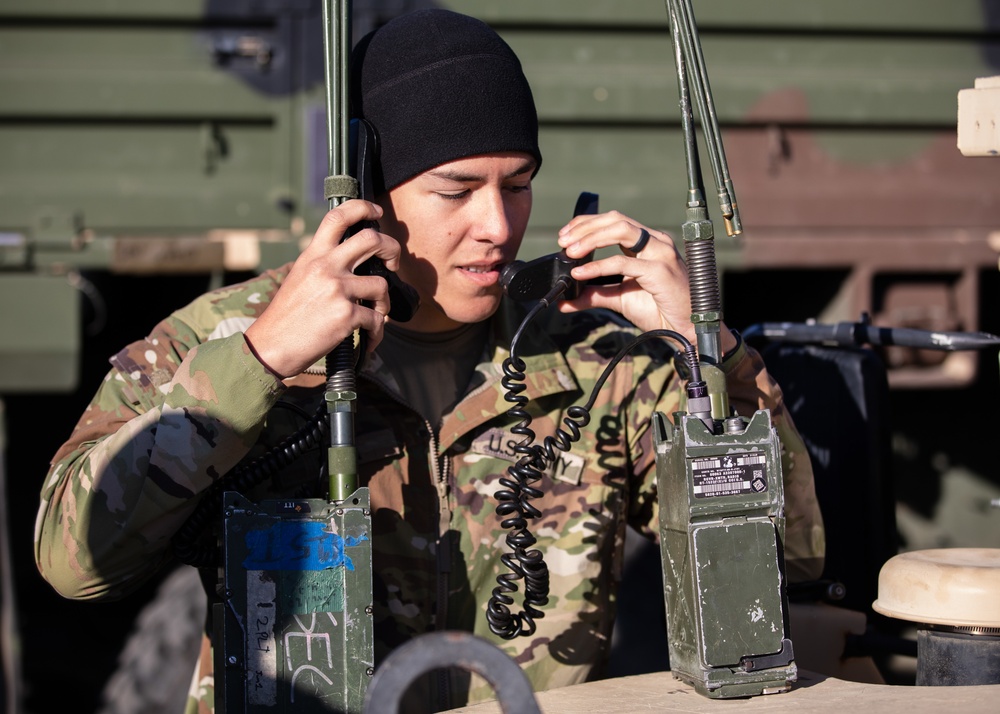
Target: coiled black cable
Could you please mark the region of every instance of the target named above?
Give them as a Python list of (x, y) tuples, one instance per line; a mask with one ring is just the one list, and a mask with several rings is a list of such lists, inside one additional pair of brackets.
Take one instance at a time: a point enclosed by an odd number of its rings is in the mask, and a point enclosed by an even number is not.
[[(537, 315), (567, 290), (568, 283), (560, 278), (551, 291), (529, 311), (512, 339), (510, 353), (502, 365), (504, 376), (500, 382), (505, 390), (504, 399), (513, 404), (506, 414), (520, 421), (510, 430), (524, 439), (513, 448), (520, 457), (499, 481), (503, 488), (494, 494), (498, 502), (496, 509), (503, 528), (508, 530), (504, 540), (512, 551), (501, 556), (501, 561), (510, 572), (500, 574), (487, 606), (487, 619), (492, 633), (505, 639), (531, 635), (537, 630), (535, 620), (545, 616), (540, 608), (548, 603), (549, 572), (540, 550), (528, 550), (538, 541), (528, 530), (528, 518), (538, 518), (542, 513), (529, 501), (544, 495), (534, 486), (542, 477), (542, 472), (557, 459), (557, 449), (566, 453), (581, 436), (581, 431), (591, 420), (590, 412), (601, 389), (618, 363), (639, 344), (658, 337), (673, 338), (682, 344), (686, 363), (691, 371), (692, 381), (701, 381), (696, 349), (683, 335), (671, 330), (655, 330), (641, 334), (618, 352), (605, 368), (584, 405), (570, 407), (563, 422), (567, 429), (557, 428), (554, 436), (547, 436), (541, 445), (535, 443), (535, 434), (530, 427), (532, 417), (526, 409), (524, 362), (517, 355), (517, 347), (524, 330)], [(524, 580), (523, 610), (515, 614), (510, 610), (519, 580)]]
[(212, 544), (203, 544), (199, 542), (202, 536), (220, 513), (223, 491), (234, 490), (245, 493), (285, 468), (305, 452), (322, 444), (329, 429), (324, 402), (302, 427), (264, 454), (215, 482), (204, 494), (193, 512), (173, 536), (171, 542), (174, 554), (181, 562), (197, 567), (214, 567), (221, 562), (217, 547)]

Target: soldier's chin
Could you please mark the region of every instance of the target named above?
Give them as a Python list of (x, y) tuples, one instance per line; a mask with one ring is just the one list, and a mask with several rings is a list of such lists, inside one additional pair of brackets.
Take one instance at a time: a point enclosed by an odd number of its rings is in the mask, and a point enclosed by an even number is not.
[(495, 295), (481, 296), (470, 300), (464, 301), (453, 309), (446, 312), (449, 318), (456, 322), (464, 324), (472, 324), (484, 321), (492, 317), (499, 307), (502, 293), (498, 290)]

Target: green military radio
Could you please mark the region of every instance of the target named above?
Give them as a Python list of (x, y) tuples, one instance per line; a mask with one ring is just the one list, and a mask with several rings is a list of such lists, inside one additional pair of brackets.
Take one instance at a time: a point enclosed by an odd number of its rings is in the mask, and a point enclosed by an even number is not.
[[(220, 537), (223, 565), (212, 610), (213, 639), (215, 644), (216, 710), (221, 713), (298, 712), (360, 714), (374, 667), (374, 623), (372, 603), (371, 512), (369, 490), (358, 485), (354, 422), (356, 403), (355, 340), (352, 334), (327, 357), (327, 380), (324, 404), (304, 427), (258, 461), (230, 475), (205, 497), (174, 540), (175, 550), (184, 561), (204, 567), (218, 563), (214, 547), (204, 554), (194, 545), (210, 522), (222, 514)], [(347, 73), (350, 48), (351, 3), (347, 0), (326, 0), (323, 9), (328, 124), (329, 172), (323, 187), (331, 209), (351, 197), (370, 198), (370, 162), (374, 139), (366, 126), (349, 123)], [(252, 502), (243, 495), (307, 449), (324, 442), (328, 449), (324, 472), (329, 484), (328, 499), (309, 498)], [(416, 292), (398, 281), (391, 285), (394, 319), (405, 322), (416, 309)], [(372, 259), (357, 269), (391, 277), (382, 265)]]
[(715, 113), (690, 0), (667, 0), (674, 50), (688, 170), (687, 218), (682, 231), (691, 280), (692, 320), (695, 324), (705, 382), (690, 381), (687, 388), (687, 411), (675, 413), (673, 426), (662, 413), (655, 416), (657, 479), (660, 504), (660, 534), (670, 662), (674, 675), (692, 684), (700, 693), (713, 698), (741, 697), (786, 691), (797, 676), (788, 630), (782, 545), (784, 530), (781, 448), (767, 411), (758, 411), (748, 420), (730, 414), (723, 376), (716, 366), (722, 359), (719, 335), (722, 314), (714, 248), (714, 234), (706, 209), (693, 128), (692, 93), (698, 108), (728, 234), (737, 236), (742, 230)]
[(370, 541), (371, 521), (367, 488), (360, 488), (341, 500), (330, 502), (321, 499), (251, 502), (234, 492), (225, 493), (223, 523), (224, 599), (214, 606), (216, 694), (217, 712), (361, 712), (367, 687), (374, 670), (371, 598), (372, 574)]
[(657, 473), (660, 498), (660, 535), (671, 666), (674, 675), (691, 683), (699, 692), (713, 698), (743, 697), (787, 690), (797, 673), (786, 623), (781, 543), (784, 529), (780, 448), (767, 411), (759, 411), (747, 422), (740, 416), (725, 419), (721, 433), (714, 433), (700, 417), (678, 412), (673, 427), (659, 413), (655, 421)]

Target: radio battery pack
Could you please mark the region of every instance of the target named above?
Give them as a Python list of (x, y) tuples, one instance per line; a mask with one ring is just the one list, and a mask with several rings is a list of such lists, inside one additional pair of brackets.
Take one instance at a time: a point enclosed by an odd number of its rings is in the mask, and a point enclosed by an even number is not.
[(252, 502), (235, 492), (224, 493), (223, 544), (225, 563), (223, 601), (212, 606), (215, 635), (216, 706), (220, 714), (290, 712), (316, 714), (360, 714), (374, 667), (372, 597), (371, 518), (368, 488), (359, 488), (341, 502), (313, 499)]

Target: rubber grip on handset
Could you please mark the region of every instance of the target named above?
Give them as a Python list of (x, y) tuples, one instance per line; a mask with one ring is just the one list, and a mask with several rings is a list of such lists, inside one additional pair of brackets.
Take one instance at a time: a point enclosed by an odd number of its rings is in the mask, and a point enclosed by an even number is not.
[[(567, 290), (560, 296), (560, 300), (572, 300), (578, 297), (582, 290), (581, 284), (570, 276), (571, 270), (575, 267), (589, 262), (593, 256), (593, 252), (580, 259), (571, 259), (566, 254), (564, 249), (556, 253), (541, 257), (526, 263), (522, 261), (515, 261), (505, 266), (501, 273), (500, 282), (505, 294), (516, 301), (523, 302), (542, 299), (554, 286), (559, 279), (563, 278), (567, 284)], [(573, 215), (594, 214), (598, 212), (599, 195), (583, 191), (578, 198)]]

